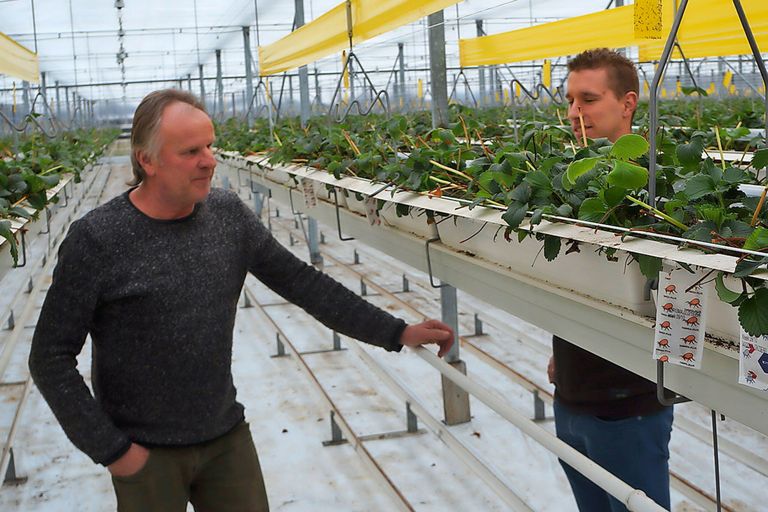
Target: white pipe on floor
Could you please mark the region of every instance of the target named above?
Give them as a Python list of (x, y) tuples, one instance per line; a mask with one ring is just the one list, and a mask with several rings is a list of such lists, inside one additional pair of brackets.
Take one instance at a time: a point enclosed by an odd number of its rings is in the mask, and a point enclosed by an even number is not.
[(658, 505), (641, 491), (633, 488), (621, 480), (518, 412), (501, 398), (471, 380), (466, 376), (443, 361), (430, 351), (422, 347), (413, 349), (416, 354), (438, 370), (441, 374), (478, 399), (569, 465), (621, 502), (632, 512), (664, 512), (665, 509)]

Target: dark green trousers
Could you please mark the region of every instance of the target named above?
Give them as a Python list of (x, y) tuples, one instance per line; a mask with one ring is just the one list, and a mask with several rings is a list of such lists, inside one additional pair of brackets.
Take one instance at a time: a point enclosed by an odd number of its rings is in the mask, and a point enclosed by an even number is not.
[(243, 422), (225, 435), (209, 442), (187, 447), (152, 448), (146, 465), (135, 474), (127, 477), (112, 477), (116, 495), (118, 512), (185, 512), (188, 503), (192, 503), (196, 512), (267, 512), (269, 508), (263, 479), (257, 455), (247, 422)]

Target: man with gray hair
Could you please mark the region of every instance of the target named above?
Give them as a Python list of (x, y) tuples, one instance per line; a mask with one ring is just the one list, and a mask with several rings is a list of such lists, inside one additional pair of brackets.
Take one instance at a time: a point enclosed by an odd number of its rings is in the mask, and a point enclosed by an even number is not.
[[(216, 162), (212, 152), (215, 128), (196, 97), (176, 89), (153, 92), (138, 105), (133, 122), (131, 159), (134, 173), (134, 187), (73, 223), (60, 249), (59, 259), (35, 332), (29, 361), (32, 377), (71, 441), (96, 462), (107, 467), (112, 476), (119, 512), (184, 512), (190, 501), (198, 512), (267, 511), (268, 503), (260, 467), (242, 405), (237, 402), (231, 369), (232, 334), (239, 295), (248, 272), (332, 329), (390, 351), (435, 342), (441, 356), (449, 350), (455, 337), (450, 327), (434, 319), (411, 326), (363, 300), (331, 278), (300, 260), (278, 243), (250, 209), (232, 192), (210, 188)], [(92, 395), (77, 368), (77, 358), (89, 333), (93, 342)]]

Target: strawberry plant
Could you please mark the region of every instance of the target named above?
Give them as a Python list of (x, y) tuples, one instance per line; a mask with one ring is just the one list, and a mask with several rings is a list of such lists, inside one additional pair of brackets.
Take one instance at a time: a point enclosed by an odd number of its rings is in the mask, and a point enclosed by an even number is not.
[[(116, 137), (117, 131), (78, 130), (50, 139), (40, 133), (35, 133), (23, 138), (14, 150), (9, 142), (0, 144), (0, 236), (10, 244), (10, 252), (15, 264), (18, 258), (18, 250), (17, 241), (12, 231), (10, 219), (34, 219), (49, 203), (48, 190), (56, 186), (64, 174), (72, 174), (77, 183), (80, 179), (80, 172), (99, 157), (108, 143)], [(55, 202), (57, 197), (50, 199)]]

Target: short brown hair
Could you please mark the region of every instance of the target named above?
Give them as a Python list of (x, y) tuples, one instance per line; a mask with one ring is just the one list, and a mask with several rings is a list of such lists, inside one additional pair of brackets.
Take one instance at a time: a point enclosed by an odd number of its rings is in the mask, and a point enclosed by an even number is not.
[(135, 186), (142, 182), (146, 177), (146, 173), (139, 162), (136, 155), (138, 151), (145, 151), (156, 156), (157, 149), (157, 134), (163, 111), (171, 104), (177, 102), (185, 103), (206, 113), (205, 106), (191, 93), (175, 89), (166, 89), (152, 92), (142, 99), (134, 114), (131, 135), (131, 158), (133, 178), (128, 185)]
[(597, 48), (584, 51), (568, 62), (568, 72), (578, 71), (588, 69), (592, 70), (603, 68), (607, 70), (610, 89), (614, 92), (617, 98), (622, 99), (627, 92), (634, 92), (639, 95), (639, 80), (637, 70), (634, 63), (622, 54), (607, 48)]

